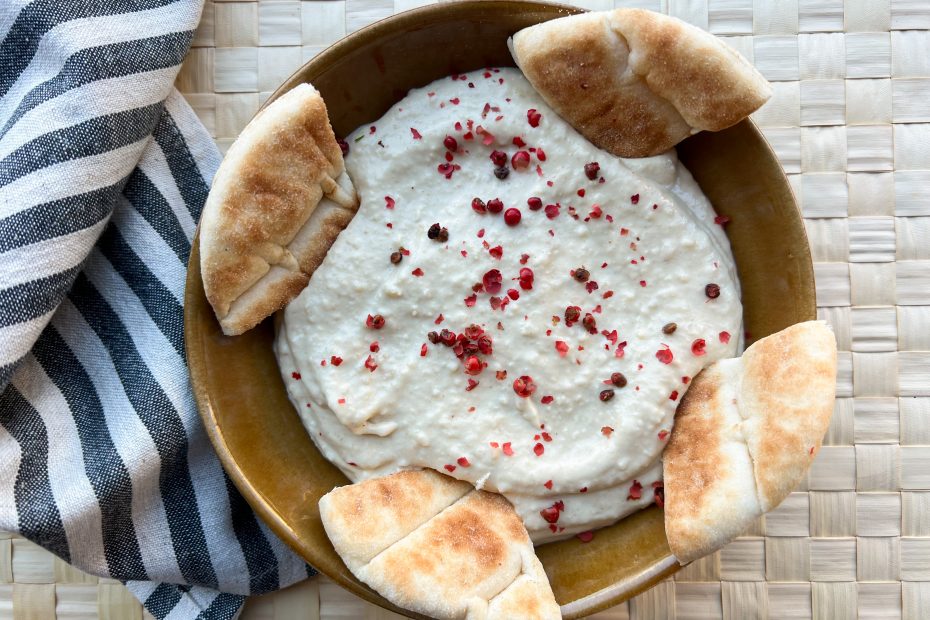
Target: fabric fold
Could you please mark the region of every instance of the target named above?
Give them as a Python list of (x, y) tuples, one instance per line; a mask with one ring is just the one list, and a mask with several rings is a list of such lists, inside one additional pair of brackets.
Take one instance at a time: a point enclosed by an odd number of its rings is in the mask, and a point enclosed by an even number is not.
[(212, 140), (173, 84), (199, 18), (202, 0), (32, 0), (17, 0), (0, 9), (0, 475), (0, 529), (18, 532), (89, 573), (122, 580), (156, 618), (233, 618), (248, 595), (266, 593), (307, 577), (314, 572), (262, 524), (225, 474), (204, 432), (191, 391), (184, 350), (183, 295), (187, 263), (195, 228), (220, 157)]

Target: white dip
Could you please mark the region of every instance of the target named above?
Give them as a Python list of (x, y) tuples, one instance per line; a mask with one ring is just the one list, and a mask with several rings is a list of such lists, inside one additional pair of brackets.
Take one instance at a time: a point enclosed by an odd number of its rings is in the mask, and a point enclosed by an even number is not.
[[(443, 79), (413, 91), (374, 124), (361, 127), (348, 138), (347, 168), (362, 198), (360, 212), (336, 241), (304, 292), (286, 308), (275, 349), (291, 399), (319, 450), (353, 480), (385, 475), (403, 468), (430, 467), (511, 499), (536, 542), (602, 527), (653, 502), (661, 475), (661, 454), (687, 381), (713, 360), (737, 355), (742, 313), (734, 261), (725, 235), (707, 199), (673, 152), (644, 160), (621, 160), (593, 146), (553, 112), (515, 68)], [(446, 329), (458, 335), (476, 323), (492, 341), (492, 352), (467, 353), (428, 340), (428, 332)], [(520, 223), (508, 226), (503, 212), (478, 214), (470, 205), (475, 196), (521, 211)], [(500, 292), (472, 291), (491, 269), (503, 274)], [(509, 176), (499, 181), (489, 155), (495, 149), (506, 152)], [(530, 396), (520, 396), (513, 383), (525, 375), (537, 386)], [(428, 238), (428, 229), (436, 222), (449, 231), (446, 243)], [(510, 160), (520, 150), (529, 154), (529, 165), (519, 170)], [(580, 307), (579, 321), (568, 327), (565, 318), (567, 306)], [(381, 330), (366, 325), (368, 315), (385, 317)], [(619, 372), (628, 380), (624, 388), (610, 384), (611, 374)], [(591, 275), (581, 283), (571, 273), (583, 266)], [(594, 180), (587, 178), (585, 163), (599, 163)], [(522, 267), (532, 270), (532, 285), (519, 277)], [(530, 210), (530, 197), (539, 197), (544, 209)], [(396, 265), (390, 257), (402, 247), (408, 251)], [(709, 298), (707, 284), (719, 285), (719, 297)], [(590, 334), (583, 321), (589, 313), (596, 323)], [(447, 135), (455, 139), (454, 153), (443, 143)], [(663, 333), (664, 325), (677, 323), (674, 333)], [(601, 391), (613, 389), (613, 397), (602, 401)]]

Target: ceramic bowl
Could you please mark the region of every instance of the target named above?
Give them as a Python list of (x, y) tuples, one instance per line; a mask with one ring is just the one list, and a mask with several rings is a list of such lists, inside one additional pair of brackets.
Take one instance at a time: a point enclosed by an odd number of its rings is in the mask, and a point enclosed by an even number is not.
[[(271, 319), (238, 338), (224, 336), (203, 293), (196, 240), (189, 264), (185, 300), (186, 346), (193, 388), (206, 430), (234, 484), (269, 527), (317, 569), (360, 597), (401, 612), (352, 576), (335, 552), (322, 529), (317, 503), (322, 494), (349, 481), (316, 450), (290, 403), (272, 351), (273, 328)], [(409, 90), (448, 74), (492, 66), (513, 66), (506, 44), (508, 36), (529, 25), (573, 13), (576, 9), (550, 4), (487, 0), (437, 4), (399, 14), (349, 35), (308, 62), (273, 94), (270, 101), (301, 82), (310, 82), (323, 94), (336, 135), (346, 135), (358, 125), (376, 120)], [(732, 218), (727, 228), (741, 279), (747, 342), (816, 316), (812, 263), (802, 218), (779, 162), (755, 125), (747, 120), (719, 133), (701, 132), (677, 146), (679, 154), (719, 213)], [(589, 544), (574, 538), (536, 548), (566, 618), (573, 618), (593, 613), (631, 597), (675, 572), (679, 568), (666, 543), (662, 511), (653, 506), (600, 531)]]

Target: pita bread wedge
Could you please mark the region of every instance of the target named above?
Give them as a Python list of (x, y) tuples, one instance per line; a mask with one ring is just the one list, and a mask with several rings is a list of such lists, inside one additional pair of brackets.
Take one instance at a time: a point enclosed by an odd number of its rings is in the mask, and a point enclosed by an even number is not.
[(743, 532), (759, 516), (775, 508), (801, 481), (820, 447), (833, 410), (836, 372), (836, 343), (832, 331), (821, 321), (800, 323), (753, 343), (740, 358), (719, 361), (706, 368), (694, 380), (677, 411), (674, 429), (663, 456), (666, 532), (672, 551), (682, 564), (713, 552)]
[(470, 614), (467, 620), (479, 620), (483, 618), (497, 618), (501, 619), (514, 618), (524, 618), (530, 620), (540, 620), (552, 618), (561, 618), (561, 613), (558, 605), (554, 600), (548, 579), (538, 558), (534, 555), (531, 559), (530, 570), (521, 575), (509, 586), (499, 594), (490, 600), (487, 609), (486, 615)]
[(757, 342), (744, 352), (740, 412), (744, 420), (744, 431), (753, 465), (760, 505), (763, 512), (770, 512), (799, 484), (819, 450), (834, 408), (837, 361), (835, 336), (825, 322), (811, 321), (792, 326)]
[(519, 67), (548, 104), (594, 144), (620, 157), (645, 157), (662, 153), (693, 133), (703, 130), (717, 131), (733, 125), (760, 107), (773, 93), (769, 84), (748, 61), (714, 36), (676, 18), (641, 9), (618, 9), (611, 11), (586, 13), (545, 22), (517, 32), (511, 40), (511, 51)]
[(404, 472), (335, 489), (320, 500), (322, 522), (330, 540), (353, 574), (397, 606), (436, 618), (560, 618), (559, 608), (522, 522), (508, 501), (500, 495), (474, 490), (469, 484), (456, 481), (431, 470)]
[(426, 470), (422, 471), (405, 471), (381, 478), (375, 478), (351, 485), (336, 488), (321, 498), (319, 504), (323, 524), (332, 543), (346, 564), (353, 572), (369, 563), (374, 557), (471, 491), (473, 487), (468, 483)]
[(744, 531), (762, 513), (757, 495), (752, 463), (743, 433), (740, 413), (735, 405), (741, 363), (738, 358), (720, 361), (703, 370), (694, 380), (678, 409), (673, 432), (663, 456), (665, 528), (671, 549), (680, 562), (685, 563), (709, 554)]
[(229, 150), (215, 176), (200, 222), (201, 270), (206, 294), (226, 335), (238, 335), (250, 329), (299, 294), (341, 230), (348, 224), (358, 207), (358, 198), (345, 170), (341, 151), (328, 120), (326, 107), (319, 93), (309, 84), (301, 84), (274, 101), (251, 121)]

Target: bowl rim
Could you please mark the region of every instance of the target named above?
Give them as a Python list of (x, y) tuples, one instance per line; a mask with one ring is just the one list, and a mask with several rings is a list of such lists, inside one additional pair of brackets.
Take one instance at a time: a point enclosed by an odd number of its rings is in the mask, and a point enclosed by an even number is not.
[[(489, 11), (507, 7), (525, 9), (534, 6), (563, 12), (567, 15), (582, 13), (587, 10), (558, 3), (533, 0), (459, 0), (446, 4), (421, 6), (383, 18), (341, 38), (301, 65), (262, 103), (256, 115), (273, 101), (299, 84), (305, 83), (315, 77), (312, 72), (308, 75), (308, 67), (320, 65), (317, 75), (340, 58), (355, 52), (393, 30), (398, 22), (421, 22), (424, 17), (433, 19), (440, 5), (447, 16), (449, 12), (465, 14), (479, 6)], [(297, 533), (244, 473), (228, 446), (224, 433), (215, 414), (204, 377), (206, 360), (200, 347), (186, 346), (186, 356), (196, 405), (210, 442), (229, 478), (262, 521), (303, 560), (309, 561), (299, 546)], [(651, 588), (683, 567), (674, 555), (670, 554), (632, 575), (576, 600), (560, 605), (562, 618), (578, 618), (607, 609)], [(199, 292), (200, 271), (199, 254), (200, 227), (198, 222), (187, 268), (184, 299), (184, 327), (186, 343), (193, 342), (194, 322), (189, 314), (190, 302)], [(412, 617), (423, 617), (363, 590), (340, 573), (317, 569), (349, 592), (374, 604), (401, 612)], [(803, 216), (798, 201), (773, 148), (753, 120), (747, 118), (740, 122), (747, 123), (750, 131), (763, 147), (765, 162), (774, 164), (785, 178), (785, 186), (800, 220)], [(816, 316), (816, 292), (812, 290), (808, 315)], [(807, 260), (810, 282), (814, 282), (813, 263), (808, 250)]]
[(309, 65), (319, 64), (323, 66), (330, 65), (341, 57), (357, 50), (373, 39), (377, 39), (386, 28), (391, 28), (396, 22), (422, 22), (423, 18), (433, 19), (441, 7), (443, 15), (454, 13), (463, 14), (481, 8), (492, 11), (497, 7), (504, 8), (508, 7), (523, 11), (537, 7), (560, 12), (565, 16), (589, 12), (588, 9), (545, 0), (451, 0), (451, 1), (420, 6), (387, 16), (344, 36), (304, 63), (287, 78), (260, 106), (256, 114), (276, 99), (296, 86), (307, 81), (306, 70)]

